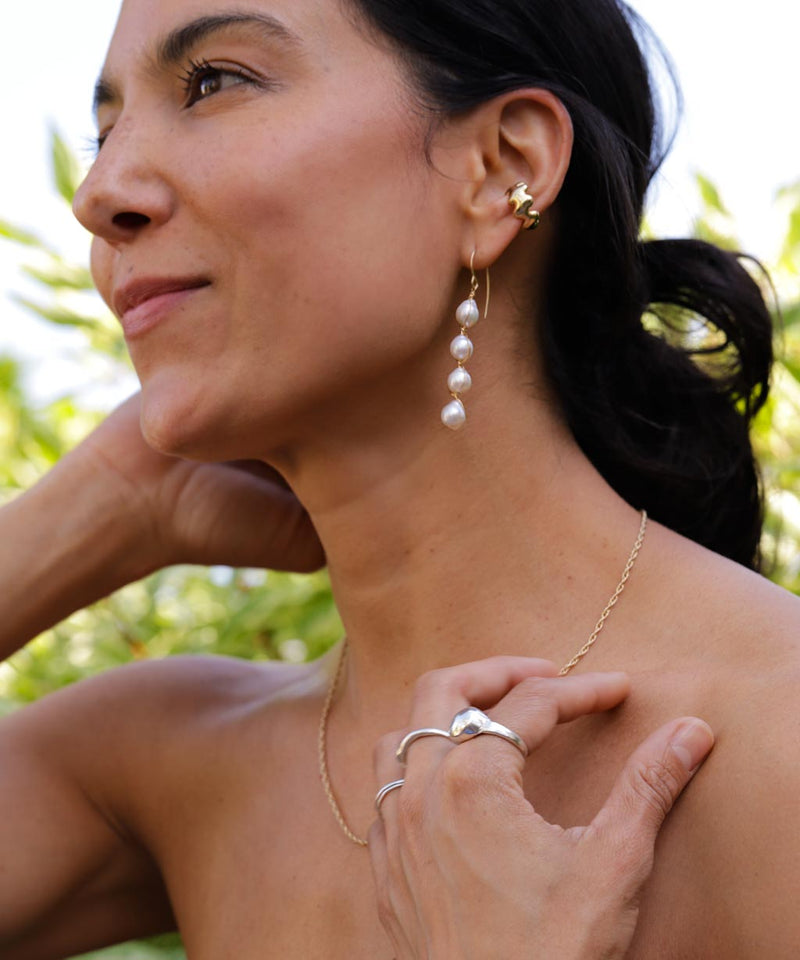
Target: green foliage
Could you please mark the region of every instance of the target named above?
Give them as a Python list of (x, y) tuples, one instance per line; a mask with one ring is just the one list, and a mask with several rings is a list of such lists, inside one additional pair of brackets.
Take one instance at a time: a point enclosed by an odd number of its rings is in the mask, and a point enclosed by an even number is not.
[[(8, 712), (83, 677), (135, 660), (181, 654), (220, 654), (251, 659), (307, 660), (318, 656), (342, 635), (326, 572), (303, 576), (262, 571), (182, 566), (170, 568), (123, 589), (71, 617), (36, 638), (0, 668), (0, 714)], [(0, 504), (32, 485), (103, 418), (103, 412), (83, 408), (73, 396), (65, 396), (43, 408), (37, 408), (26, 395), (19, 361), (0, 355)], [(86, 358), (102, 353), (120, 372), (130, 370), (126, 346), (118, 323), (97, 301), (86, 265), (73, 263), (23, 228), (0, 221), (0, 237), (19, 246), (25, 261), (20, 270), (41, 288), (39, 297), (16, 297), (16, 302), (50, 327), (70, 327), (84, 338)], [(178, 937), (166, 937), (89, 954), (96, 960), (176, 960), (184, 956)], [(54, 132), (52, 142), (53, 173), (58, 193), (70, 202), (79, 182), (79, 166), (60, 136)]]
[(795, 183), (786, 187), (778, 192), (778, 201), (786, 204), (788, 208), (788, 227), (779, 260), (780, 269), (795, 277), (800, 273), (800, 180)]
[(72, 204), (75, 195), (83, 177), (83, 173), (80, 164), (72, 151), (57, 129), (51, 127), (50, 133), (51, 145), (51, 161), (54, 184), (58, 192), (68, 204)]
[(696, 173), (695, 176), (700, 193), (701, 200), (706, 212), (715, 212), (729, 218), (730, 214), (727, 208), (724, 204), (717, 188), (713, 182), (701, 173)]
[[(318, 656), (340, 636), (341, 629), (324, 572), (308, 577), (262, 571), (175, 567), (132, 584), (42, 634), (0, 668), (0, 713), (9, 711), (80, 678), (133, 660), (187, 653), (215, 653), (255, 659), (303, 659)], [(774, 579), (800, 593), (800, 500), (796, 493), (800, 471), (800, 301), (796, 287), (800, 249), (800, 183), (782, 192), (780, 202), (788, 205), (788, 233), (773, 275), (782, 298), (784, 354), (776, 369), (774, 393), (756, 425), (755, 442), (762, 462), (769, 506), (764, 545)], [(86, 409), (69, 395), (39, 410), (27, 398), (18, 361), (0, 356), (0, 503), (30, 486), (101, 420), (102, 412)], [(0, 221), (0, 238), (18, 245), (27, 259), (23, 272), (41, 288), (40, 299), (18, 298), (18, 302), (50, 327), (71, 327), (84, 338), (86, 357), (101, 353), (122, 372), (129, 370), (126, 347), (118, 325), (89, 292), (92, 286), (86, 266), (69, 261), (25, 229)], [(706, 177), (697, 176), (701, 207), (695, 233), (729, 248), (739, 248), (734, 224), (716, 188)], [(97, 960), (179, 960), (184, 954), (176, 937), (120, 946), (88, 955)], [(70, 202), (79, 182), (79, 166), (58, 133), (52, 135), (53, 170), (57, 191)], [(677, 317), (675, 337), (692, 336), (692, 318)]]
[(6, 239), (22, 245), (41, 249), (44, 245), (38, 236), (22, 228), (0, 219), (0, 238)]
[(83, 955), (75, 960), (184, 960), (185, 955), (178, 937), (170, 935), (156, 938), (150, 940), (127, 944)]
[(696, 172), (695, 179), (700, 198), (701, 210), (694, 223), (694, 234), (696, 238), (715, 244), (724, 249), (734, 251), (741, 249), (732, 216), (724, 204), (716, 186), (702, 174)]

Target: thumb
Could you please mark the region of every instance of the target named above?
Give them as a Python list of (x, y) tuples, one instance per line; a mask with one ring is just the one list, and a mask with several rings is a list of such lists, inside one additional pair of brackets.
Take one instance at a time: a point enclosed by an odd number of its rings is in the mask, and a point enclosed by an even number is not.
[(703, 720), (687, 717), (665, 725), (644, 741), (630, 757), (614, 786), (605, 805), (592, 823), (591, 832), (600, 836), (615, 849), (626, 852), (625, 860), (633, 859), (630, 867), (650, 870), (656, 838), (665, 819), (677, 799), (713, 747), (715, 735)]

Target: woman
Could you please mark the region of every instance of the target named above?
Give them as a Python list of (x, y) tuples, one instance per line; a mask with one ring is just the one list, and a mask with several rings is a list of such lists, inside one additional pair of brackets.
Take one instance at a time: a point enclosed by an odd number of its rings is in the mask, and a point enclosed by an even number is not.
[[(766, 395), (772, 331), (758, 289), (734, 259), (699, 243), (637, 244), (639, 214), (658, 151), (646, 69), (624, 14), (613, 1), (497, 3), (259, 0), (243, 8), (231, 0), (125, 0), (97, 94), (100, 153), (74, 207), (92, 233), (96, 284), (121, 321), (143, 389), (32, 491), (3, 510), (5, 652), (72, 610), (159, 566), (188, 561), (310, 569), (327, 560), (348, 639), (346, 652), (317, 666), (277, 669), (205, 658), (138, 665), (80, 684), (4, 721), (1, 737), (4, 870), (13, 880), (0, 898), (0, 939), (9, 958), (58, 956), (180, 925), (190, 957), (488, 956), (791, 957), (797, 949), (794, 733), (787, 722), (796, 695), (796, 601), (754, 575), (761, 509), (746, 424)], [(706, 355), (703, 369), (641, 322), (649, 302), (701, 309), (730, 345)], [(498, 728), (456, 746), (447, 728), (467, 705), (484, 708)], [(649, 880), (652, 843), (661, 820), (711, 746), (710, 730), (690, 716), (705, 717), (719, 739), (714, 755), (666, 823)], [(411, 742), (402, 767), (394, 753), (403, 735), (427, 727), (440, 730)]]

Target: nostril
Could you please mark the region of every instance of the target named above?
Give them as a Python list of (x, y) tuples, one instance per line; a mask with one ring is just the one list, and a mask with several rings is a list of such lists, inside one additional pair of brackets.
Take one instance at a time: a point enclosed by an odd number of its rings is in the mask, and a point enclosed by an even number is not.
[(150, 218), (142, 214), (134, 212), (122, 212), (113, 217), (113, 224), (124, 229), (134, 229), (145, 226), (150, 222)]

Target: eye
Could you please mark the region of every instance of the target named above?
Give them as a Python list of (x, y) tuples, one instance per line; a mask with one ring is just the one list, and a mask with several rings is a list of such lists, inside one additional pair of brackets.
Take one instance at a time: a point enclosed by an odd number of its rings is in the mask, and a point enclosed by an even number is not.
[[(191, 61), (179, 78), (185, 92), (184, 107), (190, 107), (196, 103), (228, 88), (245, 84), (259, 87), (265, 90), (275, 88), (280, 85), (265, 77), (250, 73), (244, 69), (233, 64), (222, 66), (215, 66), (204, 60), (199, 62)], [(112, 127), (95, 137), (90, 138), (88, 148), (92, 159), (96, 158), (111, 132)]]
[(84, 151), (88, 163), (93, 162), (96, 158), (108, 137), (110, 130), (93, 137), (86, 138)]
[(224, 67), (216, 67), (205, 61), (198, 62), (190, 61), (189, 66), (181, 76), (181, 80), (185, 90), (186, 97), (184, 106), (188, 107), (228, 87), (239, 85), (245, 83), (258, 84), (258, 80), (241, 69), (233, 66)]

